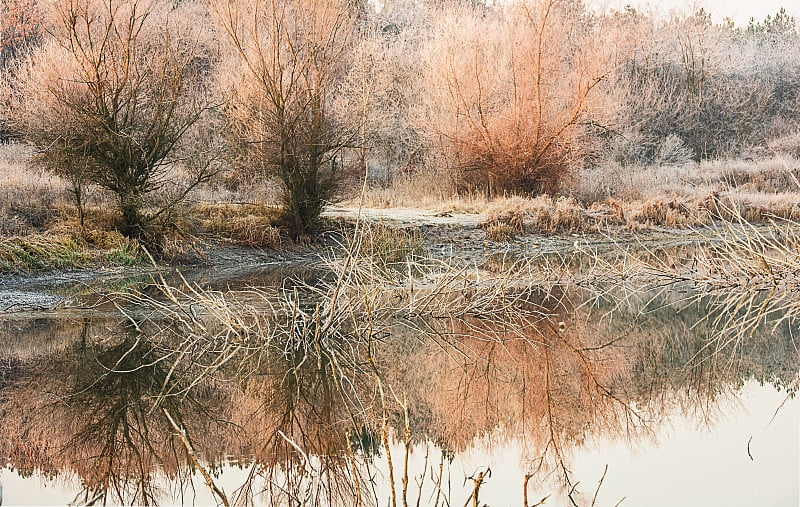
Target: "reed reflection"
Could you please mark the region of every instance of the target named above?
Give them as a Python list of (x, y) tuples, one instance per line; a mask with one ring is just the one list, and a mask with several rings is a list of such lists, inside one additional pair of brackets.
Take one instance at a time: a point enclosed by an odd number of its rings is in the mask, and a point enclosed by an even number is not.
[[(571, 457), (589, 437), (641, 444), (670, 419), (687, 414), (711, 428), (747, 378), (786, 387), (793, 386), (800, 363), (788, 323), (776, 329), (760, 329), (744, 341), (719, 340), (700, 301), (678, 307), (673, 293), (642, 296), (620, 306), (618, 298), (590, 298), (573, 290), (554, 286), (514, 294), (513, 303), (499, 312), (486, 308), (456, 313), (441, 308), (427, 314), (409, 312), (386, 321), (360, 320), (345, 312), (330, 326), (317, 306), (292, 304), (268, 316), (247, 314), (223, 324), (190, 310), (182, 320), (52, 322), (59, 344), (32, 353), (43, 327), (5, 352), (0, 379), (0, 418), (4, 431), (0, 453), (21, 475), (75, 475), (81, 484), (80, 501), (149, 504), (174, 498), (206, 483), (219, 503), (242, 504), (370, 505), (386, 503), (387, 490), (376, 477), (397, 485), (393, 495), (399, 504), (414, 486), (407, 458), (395, 450), (391, 469), (375, 472), (386, 461), (391, 439), (405, 447), (435, 445), (450, 459), (484, 437), (519, 440), (523, 445), (525, 478), (540, 484), (555, 473), (566, 487), (573, 483)], [(218, 473), (235, 463), (247, 469), (246, 481), (221, 488)]]

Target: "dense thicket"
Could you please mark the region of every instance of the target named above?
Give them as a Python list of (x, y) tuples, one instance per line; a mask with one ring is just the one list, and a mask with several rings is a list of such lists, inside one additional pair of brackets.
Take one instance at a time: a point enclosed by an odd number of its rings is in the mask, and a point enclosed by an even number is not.
[(372, 58), (382, 63), (372, 91), (369, 130), (373, 157), (384, 181), (410, 171), (425, 171), (434, 176), (426, 179), (460, 190), (528, 194), (563, 190), (564, 179), (576, 168), (610, 163), (631, 164), (678, 164), (707, 159), (765, 157), (777, 150), (800, 154), (796, 135), (800, 126), (800, 35), (795, 20), (784, 11), (743, 28), (728, 22), (716, 25), (705, 11), (667, 17), (631, 9), (601, 14), (591, 11), (581, 2), (539, 0), (500, 5), (392, 2), (369, 18), (380, 41), (361, 41)]
[(797, 132), (800, 100), (800, 39), (794, 19), (783, 11), (761, 23), (752, 23), (746, 28), (737, 28), (730, 24), (715, 25), (703, 10), (684, 18), (674, 18), (660, 24), (631, 10), (625, 14), (631, 24), (646, 28), (646, 34), (616, 73), (609, 87), (619, 98), (616, 123), (620, 129), (617, 136), (611, 136), (610, 142), (617, 145), (612, 155), (624, 162), (663, 163), (677, 162), (686, 157), (696, 160), (750, 155), (757, 147), (768, 147), (770, 142)]
[[(40, 46), (26, 57), (5, 41), (6, 68), (3, 102), (17, 132), (38, 148), (46, 165), (64, 175), (91, 174), (90, 180), (118, 194), (125, 232), (133, 233), (150, 203), (142, 197), (161, 192), (168, 169), (187, 166), (192, 145), (224, 145), (229, 173), (276, 175), (282, 186), (287, 218), (298, 235), (307, 231), (349, 171), (382, 183), (413, 172), (453, 191), (479, 191), (491, 194), (559, 192), (576, 168), (604, 164), (675, 164), (712, 158), (765, 156), (771, 150), (800, 151), (800, 35), (794, 19), (784, 12), (744, 27), (714, 23), (706, 12), (666, 16), (631, 10), (599, 13), (577, 0), (518, 0), (514, 2), (452, 2), (397, 0), (382, 3), (379, 12), (368, 2), (308, 0), (154, 2), (139, 6), (160, 16), (152, 26), (134, 17), (126, 30), (111, 23), (110, 37), (101, 44), (103, 31), (49, 16), (41, 20), (48, 34), (25, 25), (33, 17), (16, 16), (3, 33), (28, 34)], [(108, 0), (56, 1), (57, 13), (80, 7), (111, 13), (122, 6)], [(184, 144), (184, 135), (211, 103), (226, 126), (205, 122), (201, 135)], [(141, 174), (140, 183), (118, 191), (121, 174)], [(14, 4), (37, 13), (33, 0), (14, 0)], [(171, 148), (187, 147), (174, 157)]]

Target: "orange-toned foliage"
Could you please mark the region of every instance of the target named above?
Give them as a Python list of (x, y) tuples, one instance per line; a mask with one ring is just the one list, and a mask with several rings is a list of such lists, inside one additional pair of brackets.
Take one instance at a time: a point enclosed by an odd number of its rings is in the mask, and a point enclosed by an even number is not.
[(42, 17), (36, 0), (0, 0), (0, 66), (15, 56), (24, 48), (41, 40), (43, 34)]
[(579, 152), (580, 136), (589, 116), (593, 90), (624, 60), (624, 37), (598, 22), (587, 21), (582, 10), (569, 3), (556, 0), (521, 0), (503, 8), (497, 8), (486, 15), (457, 9), (441, 15), (445, 27), (433, 40), (429, 49), (426, 79), (431, 83), (430, 104), (432, 123), (428, 125), (453, 153), (452, 164), (465, 186), (486, 189), (490, 194), (548, 192), (557, 190), (572, 161)]

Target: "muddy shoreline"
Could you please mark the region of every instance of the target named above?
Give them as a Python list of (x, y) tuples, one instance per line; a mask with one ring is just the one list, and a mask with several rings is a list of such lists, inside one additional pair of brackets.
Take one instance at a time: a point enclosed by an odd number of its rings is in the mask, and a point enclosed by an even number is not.
[(608, 253), (629, 248), (665, 248), (706, 242), (716, 234), (714, 226), (697, 229), (684, 229), (653, 227), (645, 231), (611, 230), (607, 233), (521, 234), (509, 241), (502, 242), (490, 241), (481, 225), (485, 218), (478, 214), (438, 213), (428, 210), (400, 209), (371, 209), (331, 208), (322, 215), (337, 225), (322, 232), (314, 245), (294, 246), (277, 250), (260, 249), (217, 241), (207, 241), (198, 248), (199, 256), (195, 262), (146, 266), (88, 267), (84, 268), (26, 273), (0, 274), (0, 314), (47, 311), (62, 308), (78, 295), (96, 290), (154, 279), (159, 273), (174, 277), (183, 276), (190, 281), (213, 287), (240, 286), (260, 276), (279, 276), (305, 269), (319, 268), (324, 264), (323, 257), (334, 255), (341, 251), (342, 230), (352, 229), (358, 219), (401, 229), (413, 229), (424, 240), (429, 257), (454, 260), (480, 266), (498, 257), (515, 259), (539, 255), (566, 255), (578, 250)]

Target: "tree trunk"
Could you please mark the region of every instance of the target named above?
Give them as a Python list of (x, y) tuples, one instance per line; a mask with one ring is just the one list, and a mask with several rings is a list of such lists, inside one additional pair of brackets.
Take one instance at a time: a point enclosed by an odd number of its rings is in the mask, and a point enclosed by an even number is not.
[(81, 235), (85, 236), (86, 231), (85, 226), (85, 214), (84, 191), (84, 184), (76, 178), (71, 182), (72, 186), (71, 190), (76, 207)]
[(136, 196), (129, 195), (125, 196), (121, 196), (121, 205), (122, 222), (120, 232), (126, 237), (134, 239), (141, 239), (143, 233), (142, 224), (142, 217), (139, 209), (140, 199)]

